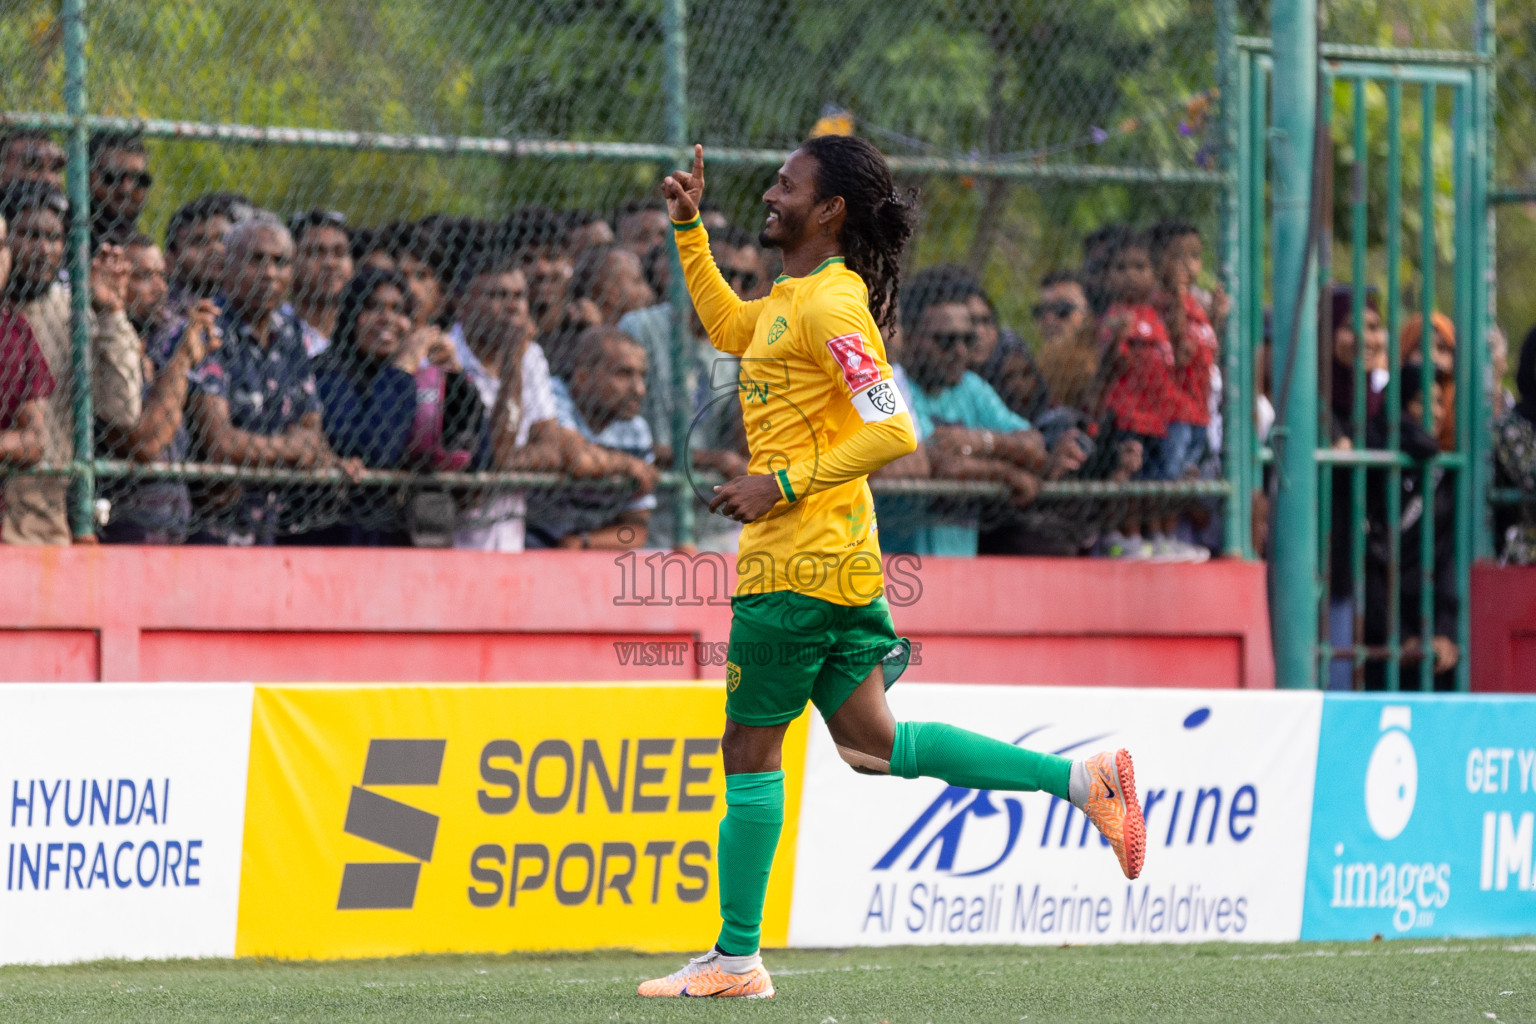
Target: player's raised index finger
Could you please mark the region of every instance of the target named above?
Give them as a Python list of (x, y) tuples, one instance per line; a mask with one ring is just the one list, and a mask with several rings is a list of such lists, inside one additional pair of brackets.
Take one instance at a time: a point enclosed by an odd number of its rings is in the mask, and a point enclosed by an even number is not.
[(694, 157), (692, 173), (695, 181), (702, 182), (703, 176), (703, 148), (701, 144), (696, 144), (694, 148)]

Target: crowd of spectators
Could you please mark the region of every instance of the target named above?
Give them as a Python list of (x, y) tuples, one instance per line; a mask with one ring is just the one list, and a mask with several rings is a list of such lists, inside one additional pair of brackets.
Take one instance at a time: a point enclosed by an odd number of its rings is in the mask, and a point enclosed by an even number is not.
[[(656, 498), (658, 475), (687, 461), (693, 471), (733, 478), (748, 469), (734, 361), (712, 349), (694, 311), (672, 309), (670, 224), (660, 201), (635, 201), (609, 213), (522, 208), (500, 222), (438, 215), (363, 228), (333, 209), (277, 215), (230, 191), (197, 196), (173, 211), (159, 240), (138, 224), (154, 183), (147, 150), (135, 134), (101, 131), (90, 140), (89, 396), (76, 396), (71, 344), (64, 150), (47, 131), (11, 130), (0, 141), (0, 465), (67, 469), (84, 426), (74, 416), (88, 406), (94, 453), (117, 464), (98, 481), (99, 539), (111, 543), (430, 545), (514, 551), (529, 547), (668, 547), (676, 542), (672, 501)], [(1228, 297), (1202, 289), (1204, 243), (1191, 223), (1107, 224), (1085, 238), (1080, 266), (1047, 273), (1022, 333), (1000, 322), (994, 298), (965, 267), (942, 265), (907, 273), (899, 327), (885, 342), (922, 445), (878, 474), (882, 479), (1001, 483), (1008, 502), (959, 497), (940, 486), (882, 491), (877, 503), (883, 549), (928, 554), (1035, 554), (1201, 561), (1220, 547), (1216, 502), (1156, 495), (1103, 501), (1041, 497), (1042, 481), (1187, 481), (1220, 477), (1221, 361)], [(6, 543), (69, 544), (70, 476), (61, 471), (5, 476), (2, 530)], [(746, 299), (768, 294), (778, 256), (714, 209), (705, 211), (713, 257), (733, 289)], [(1404, 364), (1421, 365), (1426, 346), (1438, 385), (1435, 438), (1402, 429), (1403, 444), (1454, 445), (1454, 329), (1434, 316), (1432, 347), (1415, 319), (1401, 333)], [(1536, 355), (1527, 339), (1516, 378), (1522, 397), (1500, 408), (1500, 473), (1526, 487), (1536, 443)], [(1342, 445), (1355, 436), (1354, 321), (1347, 290), (1334, 297), (1336, 374), (1325, 383)], [(1386, 342), (1373, 296), (1365, 313), (1368, 436), (1377, 439)], [(697, 507), (698, 547), (730, 551), (740, 528)], [(545, 473), (560, 486), (510, 488), (488, 473)], [(1509, 522), (1512, 550), (1536, 553), (1536, 524)], [(674, 366), (673, 322), (683, 319), (685, 367)], [(674, 435), (680, 402), (690, 431)], [(1347, 542), (1333, 553), (1342, 566), (1353, 557)]]
[(941, 500), (894, 496), (879, 502), (883, 550), (936, 554), (1097, 555), (1129, 560), (1204, 561), (1220, 546), (1214, 508), (1203, 502), (1152, 497), (1109, 504), (1100, 515), (1085, 515), (1081, 499), (1043, 500), (1041, 481), (1079, 480), (1176, 482), (1218, 478), (1221, 424), (1218, 337), (1229, 310), (1225, 295), (1198, 289), (1203, 254), (1199, 231), (1190, 223), (1169, 221), (1141, 230), (1118, 224), (1099, 229), (1085, 241), (1082, 268), (1052, 272), (1040, 282), (1040, 301), (1032, 308), (1036, 345), (998, 323), (995, 305), (975, 276), (959, 266), (928, 267), (904, 282), (900, 333), (886, 341), (923, 446), (913, 455), (886, 468), (879, 476), (993, 481), (1008, 487), (1011, 508), (956, 507)]
[[(283, 218), (235, 192), (200, 195), (173, 211), (160, 241), (141, 232), (139, 220), (154, 185), (146, 147), (133, 133), (99, 132), (89, 141), (91, 286), (86, 323), (93, 369), (87, 395), (76, 395), (66, 248), (73, 220), (64, 191), (65, 153), (45, 131), (11, 130), (0, 142), (0, 466), (44, 471), (4, 474), (3, 537), (9, 543), (71, 543), (70, 467), (86, 427), (96, 457), (115, 461), (98, 481), (98, 539), (110, 543), (429, 545), (516, 551), (527, 546), (621, 548), (672, 544), (671, 511), (653, 493), (661, 470), (673, 466), (673, 396), (670, 225), (661, 202), (633, 202), (608, 215), (523, 208), (501, 222), (431, 215), (418, 221), (359, 227), (338, 210), (308, 210)], [(707, 391), (729, 372), (700, 351), (688, 372), (691, 392), (721, 408), (700, 420), (688, 439), (694, 468), (731, 476), (746, 470), (742, 429)], [(739, 292), (750, 299), (771, 288), (771, 255), (712, 211), (716, 256)], [(552, 486), (513, 488), (494, 479), (505, 473), (547, 474)], [(731, 547), (735, 530), (710, 522), (702, 532), (714, 546)]]

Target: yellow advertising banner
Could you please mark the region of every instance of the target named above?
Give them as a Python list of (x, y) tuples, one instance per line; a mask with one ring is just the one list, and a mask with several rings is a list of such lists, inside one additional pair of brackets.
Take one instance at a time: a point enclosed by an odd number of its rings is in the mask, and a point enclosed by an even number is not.
[[(719, 736), (725, 719), (719, 683), (470, 686), (257, 686), (255, 693), (236, 945), (236, 955), (326, 959), (419, 953), (612, 948), (683, 951), (709, 948), (719, 924), (714, 845), (725, 807)], [(768, 893), (763, 932), (765, 946), (786, 945), (802, 778), (797, 770), (786, 777), (785, 826)], [(804, 715), (788, 730), (783, 763), (803, 764), (807, 723)]]

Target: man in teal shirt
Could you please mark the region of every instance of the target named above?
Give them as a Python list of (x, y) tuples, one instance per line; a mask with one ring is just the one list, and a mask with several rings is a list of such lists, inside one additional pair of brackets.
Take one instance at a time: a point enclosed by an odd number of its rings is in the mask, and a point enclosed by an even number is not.
[[(977, 336), (967, 299), (974, 286), (969, 280), (940, 270), (917, 275), (903, 290), (903, 387), (918, 437), (927, 450), (933, 478), (988, 481), (1006, 483), (1015, 506), (1028, 506), (1038, 494), (1041, 477), (1054, 480), (1081, 468), (1086, 453), (1076, 432), (1066, 433), (1049, 452), (1043, 436), (1025, 419), (1010, 410), (988, 383), (966, 367)], [(885, 498), (878, 505), (882, 551), (973, 557), (977, 552), (979, 513), (974, 504), (954, 498), (915, 499)]]

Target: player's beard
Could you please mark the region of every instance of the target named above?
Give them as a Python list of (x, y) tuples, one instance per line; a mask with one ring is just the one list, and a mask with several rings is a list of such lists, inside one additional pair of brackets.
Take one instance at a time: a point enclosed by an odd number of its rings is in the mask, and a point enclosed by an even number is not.
[(777, 215), (776, 232), (771, 235), (769, 226), (765, 224), (758, 237), (758, 244), (765, 248), (783, 249), (787, 240), (797, 237), (804, 225), (804, 217), (795, 218), (791, 215), (787, 215), (783, 207), (776, 207), (771, 212)]

